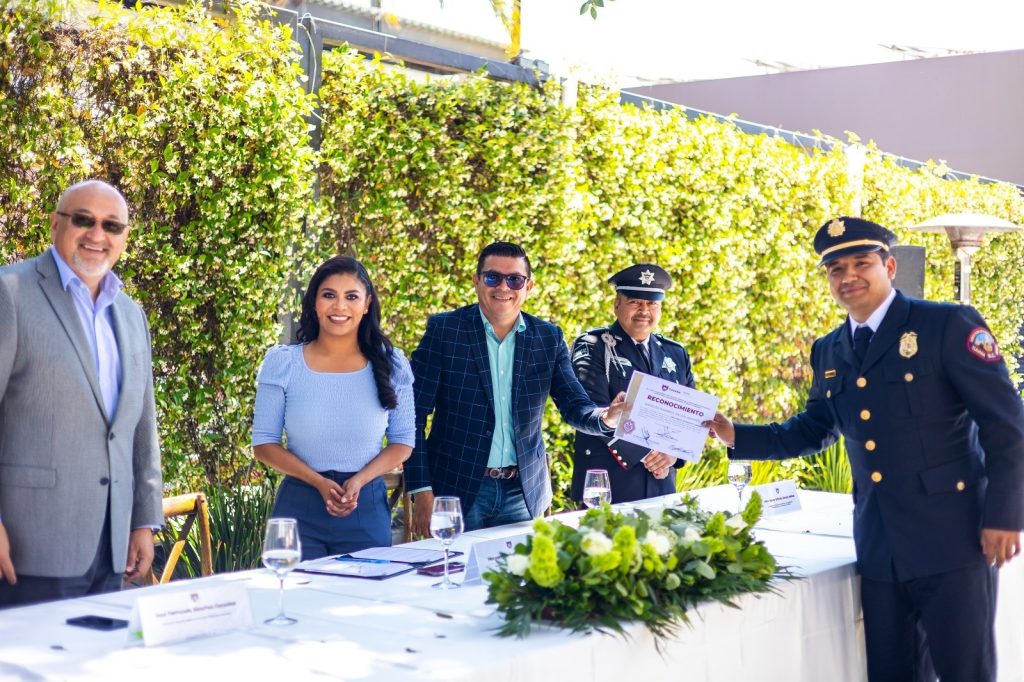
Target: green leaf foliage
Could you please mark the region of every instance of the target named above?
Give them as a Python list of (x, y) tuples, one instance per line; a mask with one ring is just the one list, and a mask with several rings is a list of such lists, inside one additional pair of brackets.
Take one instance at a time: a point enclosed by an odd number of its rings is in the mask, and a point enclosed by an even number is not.
[[(470, 280), (479, 248), (498, 238), (523, 243), (532, 259), (537, 287), (524, 309), (560, 324), (569, 340), (586, 329), (612, 322), (612, 291), (603, 282), (612, 273), (633, 262), (656, 261), (676, 278), (663, 309), (661, 332), (687, 346), (699, 388), (723, 397), (721, 409), (738, 420), (760, 422), (785, 418), (803, 405), (810, 380), (810, 344), (843, 320), (811, 247), (814, 231), (829, 218), (846, 213), (859, 194), (864, 216), (892, 227), (905, 243), (927, 243), (929, 298), (952, 299), (952, 259), (944, 236), (912, 234), (903, 228), (944, 211), (979, 210), (1021, 221), (1024, 201), (1012, 185), (944, 180), (944, 168), (931, 165), (917, 171), (897, 166), (892, 159), (869, 147), (862, 193), (855, 187), (840, 144), (831, 152), (801, 149), (773, 136), (746, 134), (730, 123), (620, 105), (614, 92), (584, 88), (574, 109), (561, 107), (554, 84), (537, 89), (470, 76), (422, 81), (349, 51), (336, 49), (324, 58), (322, 211), (331, 217), (321, 243), (360, 257), (375, 275), (389, 328), (398, 345), (411, 352), (421, 336), (428, 315), (475, 301)], [(1023, 301), (1006, 295), (1024, 275), (1024, 239), (1004, 235), (981, 251), (975, 273), (975, 300), (1008, 354), (1017, 355)], [(565, 505), (571, 467), (572, 434), (550, 405), (544, 427), (556, 486), (556, 510)], [(684, 467), (678, 476), (681, 490), (725, 482), (724, 451), (713, 446), (702, 462)], [(753, 482), (800, 476), (805, 464), (757, 463)]]
[(314, 158), (307, 139), (312, 100), (302, 89), (297, 48), (286, 30), (267, 21), (254, 2), (235, 3), (228, 18), (210, 18), (203, 7), (122, 9), (118, 4), (73, 3), (64, 20), (29, 4), (0, 13), (0, 263), (41, 253), (49, 241), (47, 217), (63, 187), (82, 179), (101, 176), (122, 189), (128, 200), (132, 230), (119, 269), (128, 291), (149, 314), (165, 478), (175, 493), (216, 481), (229, 486), (250, 477), (249, 437), (256, 372), (264, 351), (281, 335), (278, 315), (289, 295), (288, 284), (305, 232), (305, 217), (312, 193)]
[[(210, 17), (203, 6), (125, 10), (115, 3), (41, 1), (6, 4), (0, 12), (0, 263), (34, 256), (49, 244), (47, 216), (64, 186), (87, 177), (104, 177), (123, 189), (129, 201), (133, 229), (119, 271), (150, 317), (165, 478), (170, 492), (257, 482), (248, 447), (257, 365), (281, 334), (280, 316), (295, 310), (295, 289), (324, 257), (340, 251), (358, 256), (370, 269), (382, 300), (385, 328), (407, 353), (416, 347), (429, 315), (474, 301), (471, 278), (479, 248), (498, 238), (522, 243), (531, 255), (537, 285), (525, 310), (560, 324), (568, 338), (613, 319), (609, 274), (640, 260), (658, 262), (676, 278), (664, 309), (660, 331), (689, 348), (699, 388), (722, 396), (722, 410), (741, 421), (782, 419), (801, 407), (810, 381), (809, 346), (841, 320), (809, 243), (816, 227), (860, 201), (864, 216), (894, 228), (903, 242), (928, 246), (927, 296), (951, 300), (953, 259), (944, 236), (910, 233), (904, 227), (946, 211), (981, 211), (1024, 223), (1024, 200), (1013, 185), (948, 180), (939, 164), (911, 171), (869, 147), (862, 187), (855, 184), (842, 151), (803, 150), (772, 136), (746, 134), (730, 123), (620, 105), (615, 92), (583, 87), (574, 108), (562, 107), (557, 83), (533, 87), (494, 81), (477, 74), (422, 79), (344, 48), (324, 54), (319, 101), (306, 92), (297, 48), (286, 26), (271, 23), (250, 0), (228, 3), (226, 16)], [(1008, 235), (993, 239), (975, 258), (974, 299), (1008, 356), (1018, 357), (1024, 277), (1024, 238)], [(566, 505), (573, 435), (551, 406), (543, 424), (556, 487), (556, 509)], [(724, 482), (723, 450), (713, 446), (703, 462), (680, 470), (681, 488)], [(754, 482), (802, 472), (797, 463), (756, 465)], [(322, 147), (313, 151), (308, 137), (316, 103), (322, 120)]]

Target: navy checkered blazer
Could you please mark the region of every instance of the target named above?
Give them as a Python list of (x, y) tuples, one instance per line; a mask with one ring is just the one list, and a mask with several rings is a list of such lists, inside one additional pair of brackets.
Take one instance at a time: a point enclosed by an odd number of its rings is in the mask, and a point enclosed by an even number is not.
[[(432, 316), (418, 348), (412, 354), (417, 434), (414, 452), (405, 465), (408, 490), (431, 486), (435, 495), (459, 496), (465, 513), (470, 508), (477, 493), (487, 465), (495, 422), (492, 385), (485, 333), (478, 304)], [(533, 517), (543, 513), (550, 504), (552, 493), (550, 476), (542, 433), (542, 419), (547, 398), (550, 394), (564, 419), (575, 428), (593, 434), (605, 433), (599, 418), (600, 413), (575, 376), (561, 329), (552, 324), (523, 312), (526, 327), (516, 338), (512, 389), (513, 425), (518, 465), (526, 503)], [(425, 436), (427, 418), (434, 414), (429, 436)]]

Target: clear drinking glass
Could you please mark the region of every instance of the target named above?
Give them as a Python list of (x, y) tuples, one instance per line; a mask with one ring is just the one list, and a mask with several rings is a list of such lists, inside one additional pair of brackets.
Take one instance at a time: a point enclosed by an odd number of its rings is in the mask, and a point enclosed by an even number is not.
[(611, 501), (610, 479), (607, 470), (601, 469), (590, 469), (586, 471), (584, 484), (583, 499), (584, 504), (589, 508), (600, 506), (602, 503)]
[(735, 460), (730, 462), (728, 466), (728, 481), (737, 489), (739, 501), (739, 507), (742, 511), (742, 492), (751, 479), (752, 473), (751, 463), (748, 461)]
[(430, 524), (431, 536), (442, 541), (444, 554), (444, 573), (442, 581), (436, 583), (432, 587), (443, 589), (454, 589), (461, 586), (451, 581), (448, 574), (449, 551), (452, 542), (463, 532), (464, 524), (460, 501), (459, 497), (447, 496), (434, 497), (433, 509)]
[(283, 602), (284, 592), (284, 580), (288, 573), (299, 563), (301, 556), (301, 545), (298, 532), (297, 520), (290, 518), (272, 518), (268, 522), (265, 534), (262, 556), (263, 564), (277, 575), (280, 585), (278, 615), (263, 622), (270, 625), (290, 625), (296, 623), (296, 619), (286, 616), (284, 612)]

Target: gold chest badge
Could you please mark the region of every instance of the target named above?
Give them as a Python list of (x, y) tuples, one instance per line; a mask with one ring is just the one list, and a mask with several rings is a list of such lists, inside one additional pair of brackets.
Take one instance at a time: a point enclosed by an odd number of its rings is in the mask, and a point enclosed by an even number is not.
[(918, 351), (917, 336), (917, 332), (905, 332), (900, 338), (899, 352), (902, 357), (907, 358), (913, 357)]

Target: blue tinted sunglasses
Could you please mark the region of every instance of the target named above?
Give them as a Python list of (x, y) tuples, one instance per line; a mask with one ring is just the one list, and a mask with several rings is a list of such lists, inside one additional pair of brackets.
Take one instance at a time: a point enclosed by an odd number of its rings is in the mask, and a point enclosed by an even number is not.
[(481, 278), (483, 282), (487, 287), (494, 288), (498, 287), (503, 279), (510, 290), (521, 290), (530, 278), (519, 274), (510, 274), (506, 275), (495, 271), (486, 271), (481, 274)]

